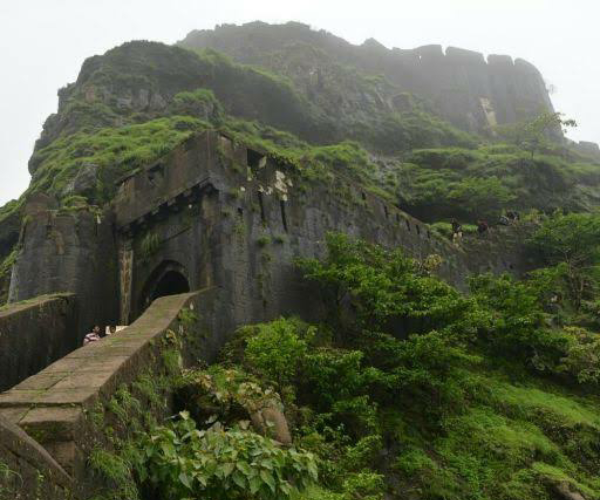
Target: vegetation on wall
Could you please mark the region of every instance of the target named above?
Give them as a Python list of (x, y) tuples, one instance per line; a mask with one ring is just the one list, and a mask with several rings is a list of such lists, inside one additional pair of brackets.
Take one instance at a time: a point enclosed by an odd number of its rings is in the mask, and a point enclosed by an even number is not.
[(139, 125), (132, 125), (121, 128), (105, 128), (92, 133), (79, 132), (56, 141), (36, 153), (35, 157), (39, 166), (34, 175), (29, 191), (41, 191), (54, 195), (59, 199), (75, 193), (76, 188), (72, 184), (84, 170), (89, 170), (90, 182), (85, 184), (86, 189), (76, 192), (86, 196), (91, 203), (101, 204), (110, 201), (116, 193), (116, 180), (152, 162), (170, 151), (193, 133), (208, 128), (208, 123), (189, 117), (174, 116), (174, 117), (156, 119)]
[[(398, 250), (389, 250), (339, 234), (328, 235), (326, 258), (297, 261), (307, 280), (315, 284), (328, 313), (319, 324), (309, 325), (293, 317), (241, 328), (234, 340), (223, 349), (219, 365), (188, 370), (171, 381), (183, 412), (164, 425), (155, 425), (127, 448), (140, 460), (132, 462), (139, 492), (164, 498), (220, 498), (316, 500), (382, 500), (386, 494), (393, 498), (509, 500), (599, 499), (600, 423), (598, 398), (600, 342), (598, 290), (600, 260), (597, 215), (558, 215), (540, 225), (529, 243), (545, 252), (546, 266), (520, 281), (508, 276), (481, 275), (472, 279), (470, 295), (464, 295), (432, 275), (438, 259), (414, 260)], [(584, 301), (567, 280), (578, 273), (590, 277)], [(267, 408), (277, 416), (267, 426), (257, 424), (256, 416)], [(294, 446), (276, 444), (289, 426)], [(554, 272), (561, 265), (570, 269), (564, 274)]]
[(549, 213), (557, 209), (582, 211), (594, 209), (598, 201), (591, 187), (600, 185), (600, 166), (568, 161), (559, 156), (539, 154), (532, 159), (528, 152), (515, 146), (500, 144), (492, 144), (473, 150), (457, 148), (416, 150), (400, 167), (399, 199), (400, 206), (412, 214), (427, 221), (434, 221), (451, 218), (474, 221), (478, 218), (497, 218), (502, 210), (515, 209), (523, 211), (535, 209)]
[[(585, 498), (599, 498), (600, 486), (595, 473), (600, 457), (594, 443), (600, 436), (599, 408), (595, 395), (598, 379), (590, 363), (598, 346), (597, 317), (593, 312), (586, 321), (596, 318), (595, 331), (582, 328), (582, 316), (572, 314), (575, 297), (565, 296), (558, 306), (548, 295), (542, 271), (521, 283), (507, 277), (481, 276), (473, 281), (471, 297), (466, 297), (432, 276), (415, 260), (340, 235), (329, 237), (327, 260), (300, 262), (309, 280), (317, 282), (330, 315), (325, 323), (310, 328), (294, 320), (281, 320), (242, 331), (239, 341), (226, 352), (226, 360), (280, 391), (298, 443), (320, 456), (321, 479), (318, 486), (297, 498), (324, 499), (381, 498), (384, 493), (402, 497), (465, 499), (551, 499), (561, 495), (579, 493)], [(541, 227), (533, 240), (548, 242), (553, 220)], [(276, 349), (278, 345), (301, 345), (291, 362), (287, 349)], [(261, 354), (269, 353), (270, 365), (254, 353), (256, 345), (262, 345)], [(599, 239), (590, 243), (589, 255), (596, 254)], [(547, 246), (564, 256), (561, 244)], [(561, 226), (577, 222), (559, 221)], [(585, 234), (593, 237), (594, 227)]]
[(220, 128), (242, 141), (302, 168), (306, 178), (321, 181), (343, 173), (430, 223), (455, 218), (468, 222), (481, 218), (494, 219), (506, 209), (551, 211), (558, 207), (573, 210), (589, 210), (600, 202), (593, 188), (600, 183), (600, 169), (549, 141), (556, 128), (575, 124), (554, 113), (511, 126), (497, 127), (494, 141), (466, 134), (435, 115), (435, 108), (424, 99), (396, 88), (383, 75), (373, 75), (331, 59), (321, 50), (309, 45), (293, 48), (291, 60), (274, 51), (252, 66), (238, 63), (213, 49), (191, 50), (150, 42), (130, 42), (86, 61), (76, 82), (60, 91), (61, 103), (58, 114), (50, 116), (29, 165), (34, 174), (29, 192), (40, 190), (61, 198), (73, 194), (85, 196), (93, 205), (109, 202), (115, 194), (114, 181), (168, 152), (190, 133), (210, 127)]

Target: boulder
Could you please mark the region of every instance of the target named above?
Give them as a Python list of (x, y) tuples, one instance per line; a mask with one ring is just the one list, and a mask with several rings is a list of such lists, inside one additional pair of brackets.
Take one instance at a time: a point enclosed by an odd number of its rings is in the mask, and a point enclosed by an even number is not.
[(273, 404), (251, 412), (251, 421), (255, 431), (265, 436), (268, 436), (283, 445), (292, 445), (292, 439), (287, 420), (283, 412)]

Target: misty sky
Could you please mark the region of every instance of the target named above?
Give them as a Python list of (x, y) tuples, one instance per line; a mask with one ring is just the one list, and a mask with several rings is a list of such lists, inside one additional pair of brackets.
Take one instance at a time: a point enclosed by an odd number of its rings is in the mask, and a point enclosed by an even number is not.
[(597, 90), (600, 73), (600, 36), (598, 22), (600, 7), (595, 0), (332, 0), (214, 0), (0, 0), (0, 187), (0, 204), (19, 196), (28, 184), (27, 161), (45, 118), (57, 108), (57, 89), (75, 80), (83, 60), (131, 39), (146, 39), (172, 43), (183, 38), (192, 29), (210, 28), (223, 23), (243, 23), (259, 19), (268, 22), (300, 21), (331, 32), (357, 44), (372, 36), (388, 47), (410, 48), (433, 43), (525, 58), (534, 64), (557, 90), (552, 97), (556, 108), (579, 122), (579, 128), (570, 134), (572, 139), (600, 141), (600, 94)]

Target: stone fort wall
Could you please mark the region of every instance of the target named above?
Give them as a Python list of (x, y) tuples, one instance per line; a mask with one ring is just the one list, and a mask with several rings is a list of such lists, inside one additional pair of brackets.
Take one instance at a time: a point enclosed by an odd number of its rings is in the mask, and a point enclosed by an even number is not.
[[(240, 26), (230, 25), (217, 26), (214, 30), (194, 30), (179, 44), (193, 48), (211, 48), (226, 53), (239, 62), (251, 64), (269, 64), (260, 55), (281, 51), (283, 46), (308, 44), (322, 49), (334, 62), (354, 66), (370, 74), (385, 76), (400, 89), (431, 100), (441, 115), (464, 130), (482, 133), (489, 132), (489, 125), (509, 123), (536, 116), (545, 111), (552, 111), (553, 107), (542, 75), (530, 62), (504, 55), (491, 55), (487, 58), (481, 53), (449, 46), (445, 51), (441, 45), (429, 45), (411, 49), (387, 48), (375, 40), (369, 39), (359, 46), (351, 44), (325, 31), (316, 31), (301, 23), (288, 23), (284, 25), (272, 25), (256, 22)], [(402, 111), (401, 100), (398, 107)]]
[[(74, 351), (0, 395), (0, 455), (9, 457), (9, 467), (33, 481), (41, 472), (49, 498), (85, 498), (95, 485), (86, 464), (93, 447), (107, 445), (96, 440), (91, 415), (100, 412), (111, 419), (108, 403), (122, 387), (134, 388), (144, 374), (159, 374), (163, 369), (161, 351), (173, 343), (173, 335), (181, 338), (181, 363), (210, 362), (239, 325), (296, 313), (308, 320), (317, 319), (324, 313), (317, 290), (303, 282), (294, 264), (296, 258), (324, 256), (326, 233), (335, 230), (392, 248), (400, 247), (419, 260), (436, 253), (444, 259), (438, 273), (463, 289), (468, 275), (473, 272), (524, 272), (531, 264), (522, 250), (522, 234), (498, 234), (459, 249), (429, 231), (425, 225), (338, 173), (312, 183), (294, 168), (214, 131), (196, 135), (156, 163), (123, 180), (112, 212), (106, 214), (104, 226), (86, 209), (55, 218), (51, 231), (60, 232), (48, 241), (48, 217), (57, 211), (42, 206), (29, 217), (14, 272), (16, 289), (22, 298), (58, 287), (76, 291), (81, 313), (113, 323), (131, 323), (130, 327), (112, 337)], [(183, 285), (189, 290), (164, 288), (171, 293), (198, 290), (152, 301), (160, 287)], [(37, 272), (37, 280), (28, 265), (34, 258), (53, 272)], [(0, 487), (13, 492), (12, 475)], [(191, 314), (183, 309), (194, 311), (193, 326), (183, 320)], [(34, 488), (25, 493), (24, 499), (35, 498)]]
[(423, 259), (432, 254), (441, 256), (440, 276), (460, 288), (465, 288), (469, 274), (489, 271), (522, 273), (531, 267), (519, 234), (502, 235), (456, 247), (428, 230), (427, 226), (349, 179), (340, 171), (311, 182), (296, 166), (283, 163), (214, 131), (194, 136), (156, 163), (123, 180), (112, 209), (101, 214), (86, 210), (64, 212), (40, 208), (27, 218), (11, 285), (11, 301), (25, 300), (46, 293), (75, 292), (80, 305), (79, 334), (82, 338), (91, 324), (128, 324), (140, 315), (169, 278), (176, 277), (186, 282), (188, 291), (210, 286), (221, 286), (236, 302), (235, 323), (262, 321), (283, 314), (313, 314), (320, 306), (299, 276), (294, 264), (296, 258), (323, 257), (327, 232), (341, 232), (392, 248), (400, 247), (415, 258)]
[(216, 132), (208, 132), (192, 138), (164, 159), (123, 182), (115, 207), (120, 256), (120, 282), (121, 320), (125, 322), (137, 317), (147, 304), (148, 295), (163, 270), (176, 268), (185, 276), (192, 290), (208, 286), (221, 286), (235, 299), (237, 322), (253, 322), (291, 313), (309, 315), (319, 309), (320, 304), (309, 294), (294, 265), (294, 259), (323, 256), (327, 232), (341, 232), (392, 248), (400, 247), (419, 260), (435, 253), (443, 258), (438, 274), (463, 289), (469, 274), (490, 271), (522, 272), (529, 266), (518, 239), (497, 238), (497, 246), (480, 242), (470, 251), (456, 247), (428, 230), (427, 226), (376, 195), (349, 180), (341, 173), (332, 173), (329, 178), (310, 183), (295, 167), (282, 163)]
[(66, 355), (80, 345), (80, 340), (77, 336), (78, 326), (78, 310), (75, 294), (61, 294), (59, 295), (45, 295), (23, 302), (0, 308), (0, 391), (6, 390)]

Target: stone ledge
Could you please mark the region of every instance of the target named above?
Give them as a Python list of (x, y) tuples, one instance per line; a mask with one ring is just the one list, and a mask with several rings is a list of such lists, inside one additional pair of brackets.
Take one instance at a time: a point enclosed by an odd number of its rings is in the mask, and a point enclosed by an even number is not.
[(85, 412), (91, 409), (98, 401), (107, 402), (122, 383), (131, 383), (153, 360), (159, 346), (158, 342), (176, 324), (180, 310), (195, 299), (200, 301), (205, 294), (211, 295), (211, 290), (158, 298), (141, 317), (129, 327), (112, 336), (80, 348), (4, 393), (0, 395), (0, 417), (19, 427), (45, 448), (64, 469), (75, 477), (81, 472), (85, 462), (83, 447), (85, 440), (84, 424)]

